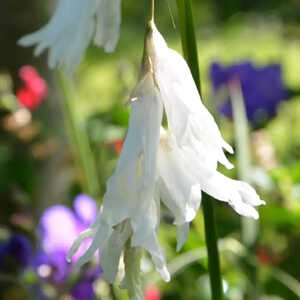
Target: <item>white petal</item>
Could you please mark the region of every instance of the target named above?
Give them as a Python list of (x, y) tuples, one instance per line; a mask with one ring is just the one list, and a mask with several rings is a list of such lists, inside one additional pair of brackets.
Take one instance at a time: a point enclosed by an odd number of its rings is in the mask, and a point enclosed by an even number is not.
[(112, 233), (112, 227), (106, 223), (102, 220), (101, 216), (100, 215), (99, 219), (101, 218), (100, 222), (95, 231), (92, 244), (90, 246), (87, 250), (79, 259), (76, 263), (77, 266), (80, 267), (91, 260), (97, 249), (101, 250), (103, 246), (107, 241)]
[(150, 254), (157, 271), (165, 282), (170, 281), (170, 276), (166, 266), (165, 256), (161, 247), (159, 244), (156, 229), (159, 223), (159, 218), (157, 214), (158, 209), (156, 201), (148, 201), (147, 199), (143, 199), (139, 206), (136, 209), (136, 214), (131, 218), (131, 222), (133, 233), (131, 240), (131, 247), (142, 247), (147, 250)]
[(82, 232), (81, 233), (73, 243), (73, 244), (70, 250), (68, 251), (67, 256), (66, 258), (68, 262), (71, 262), (71, 258), (77, 251), (82, 243), (85, 239), (93, 237), (95, 233), (94, 232), (92, 229), (93, 228), (88, 228), (88, 229)]
[(103, 270), (103, 274), (105, 278), (109, 283), (113, 283), (115, 279), (118, 269), (120, 257), (125, 245), (125, 244), (130, 236), (131, 232), (131, 228), (129, 222), (125, 221), (117, 226), (113, 231), (111, 235), (103, 246), (100, 250), (100, 263)]
[(230, 179), (218, 172), (216, 172), (214, 176), (209, 178), (205, 181), (202, 182), (202, 189), (207, 193), (216, 199), (223, 201), (228, 202), (238, 214), (256, 219), (259, 217), (258, 212), (252, 207), (265, 204), (265, 202), (261, 200), (253, 188), (249, 185), (247, 183)]
[(177, 244), (176, 251), (180, 251), (183, 245), (184, 245), (188, 238), (190, 226), (189, 227), (189, 223), (185, 223), (181, 225), (178, 225), (177, 228)]
[(105, 51), (109, 52), (113, 51), (117, 42), (119, 33), (119, 28), (121, 19), (120, 14), (120, 0), (60, 0), (53, 16), (47, 24), (39, 30), (20, 39), (18, 43), (23, 46), (31, 46), (36, 44), (35, 55), (39, 55), (49, 47), (49, 55), (48, 62), (50, 69), (62, 64), (67, 66), (70, 72), (80, 61), (91, 40), (94, 33), (96, 34), (95, 40), (95, 44), (104, 47)]
[(149, 252), (157, 269), (165, 280), (169, 280), (169, 275), (166, 266), (164, 255), (158, 241), (156, 232), (159, 222), (159, 200), (154, 197), (155, 191), (157, 156), (159, 143), (160, 127), (162, 119), (162, 104), (152, 78), (151, 74), (146, 74), (139, 82), (133, 94), (137, 100), (131, 103), (131, 111), (128, 131), (115, 172), (107, 182), (107, 190), (104, 197), (97, 230), (94, 235), (94, 240), (87, 252), (78, 261), (79, 266), (89, 260), (98, 247), (99, 248), (105, 276), (109, 281), (113, 281), (115, 276), (120, 255), (125, 243), (129, 236), (129, 230), (121, 230), (123, 221), (130, 223), (132, 230), (131, 242), (133, 247), (141, 246)]
[(159, 151), (158, 160), (158, 169), (159, 179), (158, 181), (161, 199), (170, 210), (175, 217), (174, 224), (179, 225), (193, 220), (200, 205), (201, 201), (201, 187), (199, 184), (200, 177), (210, 176), (212, 173), (201, 165), (201, 162), (193, 151), (189, 151), (187, 147), (180, 148), (173, 142), (174, 138), (169, 134), (162, 134)]
[(135, 96), (139, 99), (131, 104), (131, 111), (128, 131), (114, 175), (110, 178), (107, 184), (107, 191), (105, 195), (103, 204), (106, 218), (114, 226), (135, 213), (135, 209), (141, 200), (139, 198), (147, 198), (150, 203), (153, 197), (155, 184), (157, 155), (159, 140), (160, 125), (162, 117), (162, 105), (154, 87), (151, 75), (147, 75), (139, 84), (135, 91)]
[(202, 145), (201, 149), (194, 150), (201, 152), (202, 156), (206, 156), (205, 161), (213, 162), (211, 167), (216, 169), (217, 160), (229, 168), (234, 167), (228, 161), (225, 156), (222, 149), (223, 147), (232, 153), (232, 148), (223, 140), (214, 119), (202, 103), (191, 73), (187, 64), (183, 58), (176, 52), (168, 48), (162, 36), (153, 25), (152, 36), (148, 42), (148, 49), (154, 70), (154, 75), (162, 96), (167, 115), (169, 129), (175, 135), (178, 146), (189, 145), (195, 147), (195, 139)]
[(119, 34), (121, 21), (121, 0), (101, 0), (96, 16), (97, 20), (96, 27), (96, 31), (94, 41), (95, 45), (99, 46), (103, 46), (106, 52), (113, 52), (115, 48), (119, 38)]

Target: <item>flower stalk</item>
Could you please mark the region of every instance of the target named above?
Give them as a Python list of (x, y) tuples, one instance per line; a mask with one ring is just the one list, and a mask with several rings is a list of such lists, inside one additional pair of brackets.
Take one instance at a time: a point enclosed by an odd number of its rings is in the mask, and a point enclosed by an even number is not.
[(155, 0), (151, 0), (151, 16), (150, 21), (154, 21), (155, 9)]
[[(238, 178), (249, 183), (251, 180), (250, 174), (251, 170), (251, 158), (249, 134), (248, 122), (240, 82), (237, 80), (233, 80), (228, 87), (232, 105), (234, 124), (238, 166)], [(248, 250), (248, 253), (253, 253), (256, 247), (258, 238), (259, 228), (259, 223), (256, 221), (249, 218), (242, 218), (241, 222), (242, 228), (242, 239), (243, 243)], [(254, 300), (259, 298), (259, 285), (258, 278), (257, 261), (253, 259), (252, 263), (249, 263), (249, 257), (245, 257), (245, 270), (248, 277), (248, 283), (246, 291), (246, 299)]]
[[(206, 245), (208, 254), (208, 264), (210, 280), (212, 299), (217, 300), (223, 299), (223, 292), (218, 249), (217, 240), (217, 235), (214, 204), (213, 199), (206, 194), (203, 200), (203, 211), (205, 226)], [(198, 59), (196, 38), (191, 0), (177, 0), (178, 11), (180, 22), (182, 46), (185, 58), (189, 66), (200, 95), (201, 97), (201, 89), (199, 65)]]
[[(71, 82), (67, 78), (64, 74), (57, 72), (57, 80), (62, 92), (61, 102), (62, 104), (62, 109), (67, 129), (68, 137), (75, 158), (75, 162), (78, 168), (82, 174), (83, 186), (84, 191), (95, 199), (100, 200), (101, 190), (98, 178), (92, 151), (86, 134), (79, 125), (76, 115), (73, 103), (74, 103), (75, 94), (73, 90)], [(108, 285), (110, 293), (111, 299), (115, 300), (116, 298), (114, 291), (113, 285)]]
[(181, 37), (182, 47), (185, 58), (189, 66), (200, 95), (202, 98), (201, 88), (201, 84), (199, 67), (199, 63), (197, 49), (196, 35), (195, 33), (194, 18), (192, 9), (192, 5), (190, 0), (177, 0), (178, 13), (179, 17)]
[(140, 267), (143, 250), (139, 247), (132, 248), (130, 244), (130, 239), (126, 244), (124, 253), (125, 277), (125, 282), (128, 293), (130, 300), (143, 300), (142, 278), (141, 273), (141, 269)]
[(76, 163), (79, 169), (82, 174), (83, 186), (84, 192), (88, 194), (95, 199), (99, 200), (100, 198), (101, 192), (94, 160), (92, 151), (86, 134), (83, 130), (78, 123), (78, 119), (76, 116), (75, 110), (73, 105), (75, 97), (71, 82), (67, 78), (63, 73), (58, 73), (57, 77), (63, 96), (61, 97), (62, 101), (62, 107), (67, 129), (68, 129), (69, 141), (73, 150)]

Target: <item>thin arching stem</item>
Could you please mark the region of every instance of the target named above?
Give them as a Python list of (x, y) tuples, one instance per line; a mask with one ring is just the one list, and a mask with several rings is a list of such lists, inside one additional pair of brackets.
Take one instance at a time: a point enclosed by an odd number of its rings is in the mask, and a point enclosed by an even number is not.
[(155, 0), (151, 0), (151, 20), (153, 21), (154, 20), (155, 10)]
[[(210, 278), (212, 300), (223, 300), (223, 291), (220, 267), (220, 262), (218, 250), (216, 221), (214, 204), (214, 199), (205, 194), (203, 201), (203, 211), (205, 228), (206, 244), (208, 255), (208, 266)], [(201, 95), (200, 75), (195, 30), (192, 5), (191, 0), (177, 0), (181, 31), (181, 36), (184, 55), (190, 68), (200, 95)]]

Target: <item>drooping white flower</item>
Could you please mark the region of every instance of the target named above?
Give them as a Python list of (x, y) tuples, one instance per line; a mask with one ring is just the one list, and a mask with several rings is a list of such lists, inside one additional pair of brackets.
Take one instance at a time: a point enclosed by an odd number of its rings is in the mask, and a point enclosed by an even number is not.
[[(254, 207), (264, 204), (252, 187), (245, 183), (227, 178), (217, 171), (218, 161), (230, 169), (232, 166), (223, 152), (223, 148), (232, 153), (232, 148), (223, 140), (214, 119), (203, 105), (187, 64), (179, 54), (169, 48), (152, 22), (150, 26), (146, 41), (145, 62), (147, 71), (135, 89), (131, 103), (132, 107), (128, 132), (119, 161), (114, 174), (107, 183), (107, 189), (97, 222), (76, 240), (70, 252), (69, 257), (75, 252), (84, 238), (91, 236), (95, 239), (90, 248), (79, 260), (79, 264), (83, 264), (89, 260), (95, 251), (99, 248), (104, 275), (110, 282), (114, 281), (122, 251), (126, 242), (130, 239), (132, 247), (142, 247), (149, 252), (158, 271), (164, 280), (168, 281), (170, 276), (166, 267), (164, 255), (157, 239), (157, 230), (159, 223), (160, 199), (174, 216), (174, 223), (178, 228), (178, 236), (177, 249), (179, 250), (187, 239), (189, 231), (189, 223), (193, 220), (200, 205), (202, 190), (220, 201), (227, 202), (238, 214), (249, 217), (258, 218), (258, 214)], [(167, 131), (161, 127), (163, 105), (166, 112), (168, 124)]]
[(148, 40), (148, 51), (153, 67), (155, 79), (159, 88), (166, 112), (168, 121), (168, 126), (174, 135), (179, 146), (188, 145), (197, 152), (203, 164), (213, 169), (216, 169), (218, 161), (229, 168), (233, 167), (224, 155), (222, 147), (232, 154), (232, 148), (222, 138), (219, 130), (212, 116), (202, 103), (197, 89), (188, 66), (183, 57), (176, 52), (168, 47), (165, 41), (152, 22), (151, 34)]
[(201, 201), (201, 190), (218, 200), (226, 202), (240, 215), (256, 219), (259, 217), (257, 212), (253, 207), (264, 204), (255, 191), (250, 185), (244, 182), (231, 179), (221, 174), (217, 170), (213, 171), (206, 169), (197, 155), (189, 146), (178, 146), (175, 136), (169, 131), (162, 130), (161, 134), (158, 161), (158, 187), (161, 199), (170, 210), (174, 216), (174, 224), (178, 226), (179, 230), (178, 241), (178, 250), (187, 239), (188, 231), (188, 222), (193, 220), (200, 205)]
[(94, 44), (98, 46), (102, 46), (106, 52), (113, 52), (119, 37), (119, 30), (121, 19), (121, 0), (60, 0), (54, 14), (49, 23), (37, 31), (21, 38), (18, 43), (23, 46), (31, 46), (36, 44), (35, 55), (39, 55), (49, 47), (48, 63), (50, 68), (54, 68), (55, 66), (65, 64), (71, 70), (77, 65), (94, 35)]
[(94, 225), (80, 236), (71, 250), (69, 257), (76, 251), (82, 239), (88, 236), (93, 236), (94, 240), (89, 250), (79, 260), (79, 266), (90, 260), (94, 252), (99, 249), (102, 269), (108, 281), (113, 282), (118, 268), (120, 256), (126, 242), (130, 238), (132, 247), (141, 247), (147, 250), (150, 254), (157, 270), (165, 280), (169, 281), (169, 274), (167, 270), (164, 255), (158, 242), (157, 229), (160, 221), (159, 210), (159, 199), (155, 190), (155, 184), (157, 173), (157, 159), (162, 112), (162, 104), (155, 86), (151, 72), (147, 72), (138, 84), (132, 96), (130, 119), (128, 133), (125, 140), (118, 164), (114, 173), (107, 183), (107, 189), (98, 219)]
[(188, 222), (194, 219), (201, 202), (201, 190), (218, 200), (226, 202), (240, 215), (257, 219), (258, 214), (254, 207), (265, 204), (259, 197), (251, 186), (244, 182), (233, 180), (226, 177), (217, 171), (218, 162), (229, 168), (233, 167), (224, 154), (223, 148), (229, 152), (233, 152), (232, 148), (223, 139), (215, 121), (212, 116), (202, 103), (198, 91), (187, 63), (178, 53), (168, 47), (164, 39), (152, 22), (148, 39), (148, 52), (152, 65), (155, 81), (159, 89), (166, 113), (168, 122), (168, 131), (162, 129), (158, 159), (158, 187), (161, 199), (174, 215), (174, 224), (178, 226), (178, 242), (177, 246), (179, 250), (187, 238), (188, 232)]

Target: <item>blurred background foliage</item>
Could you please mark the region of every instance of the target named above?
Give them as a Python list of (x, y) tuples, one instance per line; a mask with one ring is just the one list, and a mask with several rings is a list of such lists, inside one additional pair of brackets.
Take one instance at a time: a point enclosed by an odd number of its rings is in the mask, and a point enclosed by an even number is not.
[[(92, 195), (99, 204), (105, 189), (105, 182), (112, 173), (125, 135), (129, 112), (124, 106), (137, 80), (142, 53), (145, 18), (148, 1), (123, 0), (123, 18), (120, 41), (115, 52), (107, 56), (102, 50), (91, 46), (74, 76), (74, 84), (64, 86), (64, 93), (57, 73), (49, 71), (46, 65), (46, 54), (39, 58), (33, 58), (31, 49), (17, 47), (16, 42), (21, 36), (38, 28), (47, 21), (55, 5), (52, 1), (10, 0), (0, 2), (0, 54), (0, 206), (0, 300), (32, 299), (92, 299), (95, 295), (100, 299), (110, 299), (108, 288), (102, 279), (87, 279), (85, 272), (80, 275), (73, 270), (64, 282), (56, 282), (49, 274), (62, 266), (58, 263), (45, 263), (50, 269), (49, 273), (34, 266), (33, 262), (41, 248), (44, 237), (39, 231), (42, 216), (49, 207), (59, 204), (71, 208), (75, 195), (89, 192), (84, 188), (85, 172), (76, 157), (76, 141), (69, 136), (68, 123), (64, 117), (63, 103), (66, 97), (71, 97), (74, 121), (83, 132), (79, 143), (87, 143), (89, 154), (85, 163), (95, 165), (94, 175), (99, 185), (97, 194)], [(204, 101), (214, 115), (226, 140), (235, 145), (233, 121), (219, 112), (217, 98), (210, 78), (210, 69), (213, 62), (227, 66), (245, 61), (259, 67), (274, 63), (280, 64), (283, 83), (289, 96), (277, 105), (277, 114), (259, 126), (250, 126), (250, 134), (253, 169), (252, 177), (258, 191), (267, 204), (260, 209), (260, 237), (254, 254), (259, 262), (260, 299), (284, 299), (291, 300), (300, 298), (300, 261), (298, 257), (300, 249), (300, 135), (300, 2), (296, 0), (245, 0), (211, 1), (193, 0)], [(162, 209), (162, 223), (160, 231), (160, 240), (173, 273), (173, 280), (166, 285), (157, 278), (148, 259), (144, 259), (145, 284), (151, 288), (145, 299), (210, 299), (202, 215), (200, 211), (192, 225), (189, 239), (180, 253), (176, 253), (176, 231), (167, 210)], [(218, 229), (221, 242), (221, 261), (227, 299), (233, 300), (246, 299), (244, 292), (248, 280), (243, 268), (242, 256), (245, 250), (240, 243), (240, 218), (222, 202), (217, 204)], [(48, 96), (33, 110), (27, 108), (16, 95), (23, 84), (18, 70), (25, 65), (33, 65), (48, 84)], [(157, 24), (172, 49), (181, 50), (176, 4), (175, 0), (157, 0)], [(126, 295), (115, 288), (116, 298), (126, 300)], [(14, 238), (16, 234), (28, 239), (30, 246), (18, 238)], [(234, 170), (228, 173), (233, 177), (238, 177)], [(26, 252), (30, 262), (23, 262)], [(83, 294), (73, 291), (82, 287)], [(153, 286), (161, 291), (153, 294)], [(265, 89), (273, 90), (272, 82)], [(83, 288), (79, 283), (93, 288)]]

